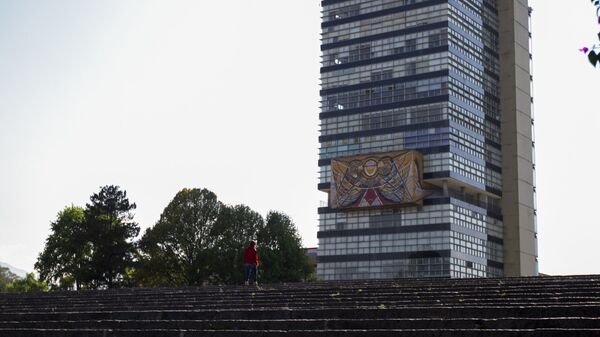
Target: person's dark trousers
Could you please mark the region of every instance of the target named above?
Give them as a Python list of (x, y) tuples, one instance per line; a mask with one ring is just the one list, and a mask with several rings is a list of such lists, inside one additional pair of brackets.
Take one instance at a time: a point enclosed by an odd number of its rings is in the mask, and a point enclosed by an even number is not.
[(250, 284), (258, 282), (257, 281), (258, 276), (257, 271), (257, 266), (252, 264), (245, 264), (244, 268), (245, 278), (245, 282), (246, 284), (250, 283)]

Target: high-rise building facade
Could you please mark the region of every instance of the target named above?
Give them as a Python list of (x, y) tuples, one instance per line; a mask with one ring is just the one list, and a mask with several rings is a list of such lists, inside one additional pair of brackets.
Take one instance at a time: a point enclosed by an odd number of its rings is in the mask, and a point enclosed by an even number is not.
[(328, 206), (319, 208), (318, 278), (324, 280), (411, 277), (480, 277), (537, 275), (537, 266), (532, 101), (531, 97), (529, 8), (526, 0), (322, 0), (322, 46), (319, 176), (319, 189), (329, 194)]

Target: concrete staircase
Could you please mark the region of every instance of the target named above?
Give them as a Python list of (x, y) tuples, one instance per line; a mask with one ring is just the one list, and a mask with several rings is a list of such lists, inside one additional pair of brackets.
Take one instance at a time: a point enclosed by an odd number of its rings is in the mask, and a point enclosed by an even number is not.
[(0, 294), (0, 336), (43, 336), (47, 337), (90, 336), (106, 337), (111, 336), (178, 337), (201, 336), (299, 336), (306, 337), (365, 336), (484, 336), (545, 336), (600, 336), (600, 275), (586, 276), (490, 279), (413, 279), (366, 281), (325, 282), (278, 285), (165, 289), (130, 289), (99, 291), (61, 292), (22, 295)]

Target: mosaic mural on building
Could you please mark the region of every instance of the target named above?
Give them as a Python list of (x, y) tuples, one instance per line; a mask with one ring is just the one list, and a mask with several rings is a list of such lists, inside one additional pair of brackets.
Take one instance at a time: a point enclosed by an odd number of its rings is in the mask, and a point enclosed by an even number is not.
[(331, 163), (332, 174), (331, 179), (331, 187), (329, 195), (329, 206), (335, 209), (350, 209), (374, 207), (387, 207), (408, 204), (414, 205), (422, 203), (422, 199), (426, 196), (422, 183), (423, 159), (419, 151), (406, 151), (381, 153), (348, 157), (333, 159)]

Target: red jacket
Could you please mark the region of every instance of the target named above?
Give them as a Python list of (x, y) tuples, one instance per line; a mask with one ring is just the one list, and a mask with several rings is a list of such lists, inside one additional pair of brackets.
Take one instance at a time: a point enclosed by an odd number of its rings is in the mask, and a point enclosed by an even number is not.
[(259, 264), (259, 260), (257, 252), (255, 248), (256, 247), (249, 246), (245, 249), (244, 256), (244, 264), (258, 265)]

